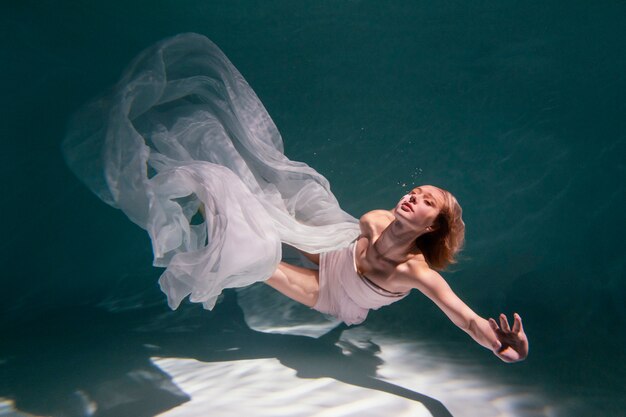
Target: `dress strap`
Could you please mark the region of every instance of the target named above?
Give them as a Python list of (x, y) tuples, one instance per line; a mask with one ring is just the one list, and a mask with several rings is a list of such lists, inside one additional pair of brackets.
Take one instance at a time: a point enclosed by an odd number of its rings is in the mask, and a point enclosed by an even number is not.
[(380, 286), (364, 275), (357, 272), (358, 275), (361, 279), (368, 287), (382, 296), (388, 297), (399, 298), (406, 296), (410, 292), (393, 292), (386, 289)]
[(409, 291), (403, 292), (393, 292), (386, 289), (380, 286), (374, 282), (366, 276), (360, 273), (357, 267), (356, 262), (356, 245), (358, 238), (352, 242), (352, 253), (354, 269), (357, 274), (362, 281), (373, 291), (382, 296), (396, 298), (400, 298), (408, 295)]

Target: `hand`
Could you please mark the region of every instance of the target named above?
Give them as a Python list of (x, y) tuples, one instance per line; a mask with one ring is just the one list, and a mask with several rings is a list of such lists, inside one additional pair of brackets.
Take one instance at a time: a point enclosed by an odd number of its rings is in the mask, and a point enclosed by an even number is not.
[(520, 316), (515, 312), (513, 328), (510, 328), (506, 315), (502, 314), (499, 316), (500, 322), (500, 327), (493, 318), (489, 318), (489, 323), (497, 338), (498, 342), (493, 351), (495, 355), (505, 362), (517, 362), (525, 359), (528, 355), (529, 345), (527, 337), (524, 332)]

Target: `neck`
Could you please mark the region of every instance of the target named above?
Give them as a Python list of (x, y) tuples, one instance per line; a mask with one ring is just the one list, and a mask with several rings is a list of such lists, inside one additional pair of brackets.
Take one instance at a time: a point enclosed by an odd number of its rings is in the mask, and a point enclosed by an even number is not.
[(413, 229), (412, 230), (396, 220), (393, 220), (381, 234), (375, 243), (375, 248), (379, 255), (389, 260), (401, 262), (408, 256), (416, 251), (415, 240), (421, 235)]

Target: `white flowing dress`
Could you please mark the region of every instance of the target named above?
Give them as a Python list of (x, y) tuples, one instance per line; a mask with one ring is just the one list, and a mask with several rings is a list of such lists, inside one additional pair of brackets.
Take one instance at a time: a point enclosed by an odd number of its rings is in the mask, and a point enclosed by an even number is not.
[[(167, 267), (158, 281), (172, 309), (177, 308), (185, 296), (211, 310), (223, 288), (240, 287), (269, 278), (281, 260), (281, 242), (311, 253), (327, 252), (346, 246), (359, 235), (358, 221), (341, 209), (325, 178), (306, 164), (290, 160), (284, 155), (282, 139), (274, 123), (252, 89), (219, 48), (204, 36), (190, 33), (169, 38), (147, 49), (134, 59), (110, 93), (87, 104), (72, 118), (63, 146), (64, 156), (72, 171), (105, 202), (123, 211), (131, 220), (149, 233), (154, 253), (154, 266)], [(202, 203), (206, 216), (200, 224), (192, 221)]]

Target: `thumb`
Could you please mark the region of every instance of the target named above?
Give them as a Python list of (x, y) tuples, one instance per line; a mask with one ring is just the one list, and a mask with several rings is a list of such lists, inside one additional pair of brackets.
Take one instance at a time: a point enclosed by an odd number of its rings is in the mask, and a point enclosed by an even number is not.
[(495, 352), (499, 352), (502, 347), (502, 343), (498, 340), (497, 339), (492, 343), (492, 347)]
[(492, 343), (491, 341), (491, 346), (494, 352), (500, 352), (500, 351), (502, 348), (502, 341), (501, 343), (496, 336), (496, 339), (495, 337)]

